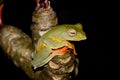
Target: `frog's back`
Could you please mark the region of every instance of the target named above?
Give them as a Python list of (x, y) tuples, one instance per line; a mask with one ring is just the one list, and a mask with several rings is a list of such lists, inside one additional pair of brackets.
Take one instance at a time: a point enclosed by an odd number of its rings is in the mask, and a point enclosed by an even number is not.
[(59, 25), (54, 27), (51, 29), (51, 30), (44, 34), (41, 38), (42, 40), (46, 38), (44, 37), (54, 37), (52, 36), (56, 37), (59, 37), (59, 35), (62, 35), (60, 34), (66, 31), (66, 26), (68, 25)]

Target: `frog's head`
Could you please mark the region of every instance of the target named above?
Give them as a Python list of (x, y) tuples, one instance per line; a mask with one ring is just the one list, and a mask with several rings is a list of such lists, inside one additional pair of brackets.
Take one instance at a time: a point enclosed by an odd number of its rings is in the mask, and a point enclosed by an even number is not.
[(65, 27), (69, 29), (66, 29), (66, 33), (63, 33), (63, 34), (67, 41), (68, 40), (73, 41), (77, 41), (86, 40), (87, 38), (85, 32), (84, 33), (83, 28), (81, 24), (78, 23), (74, 25), (67, 25), (69, 26)]

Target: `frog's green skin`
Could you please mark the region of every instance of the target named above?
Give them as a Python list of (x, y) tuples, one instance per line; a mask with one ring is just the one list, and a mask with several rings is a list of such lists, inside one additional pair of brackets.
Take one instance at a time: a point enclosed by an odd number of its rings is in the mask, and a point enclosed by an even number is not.
[(35, 69), (44, 65), (45, 64), (56, 55), (60, 55), (58, 53), (54, 54), (50, 54), (52, 53), (52, 49), (56, 49), (66, 46), (70, 47), (68, 48), (73, 48), (70, 42), (67, 41), (77, 41), (86, 40), (87, 38), (82, 26), (80, 23), (76, 23), (78, 24), (65, 24), (56, 26), (46, 33), (38, 40), (37, 47), (35, 51), (35, 53), (33, 53), (33, 60), (32, 64), (34, 68)]

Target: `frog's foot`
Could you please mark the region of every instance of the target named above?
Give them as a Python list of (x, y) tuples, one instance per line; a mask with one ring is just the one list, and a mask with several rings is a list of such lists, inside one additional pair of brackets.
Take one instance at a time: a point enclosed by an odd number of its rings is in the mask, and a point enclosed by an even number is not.
[(53, 49), (53, 53), (59, 53), (63, 55), (66, 53), (69, 48), (68, 46), (64, 46), (64, 47), (56, 49)]

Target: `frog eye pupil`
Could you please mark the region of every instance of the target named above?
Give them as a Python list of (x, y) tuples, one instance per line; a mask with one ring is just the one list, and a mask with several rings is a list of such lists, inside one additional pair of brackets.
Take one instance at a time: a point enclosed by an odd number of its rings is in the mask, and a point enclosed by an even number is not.
[(69, 29), (68, 31), (68, 35), (71, 37), (75, 36), (76, 34), (76, 30), (74, 29)]

